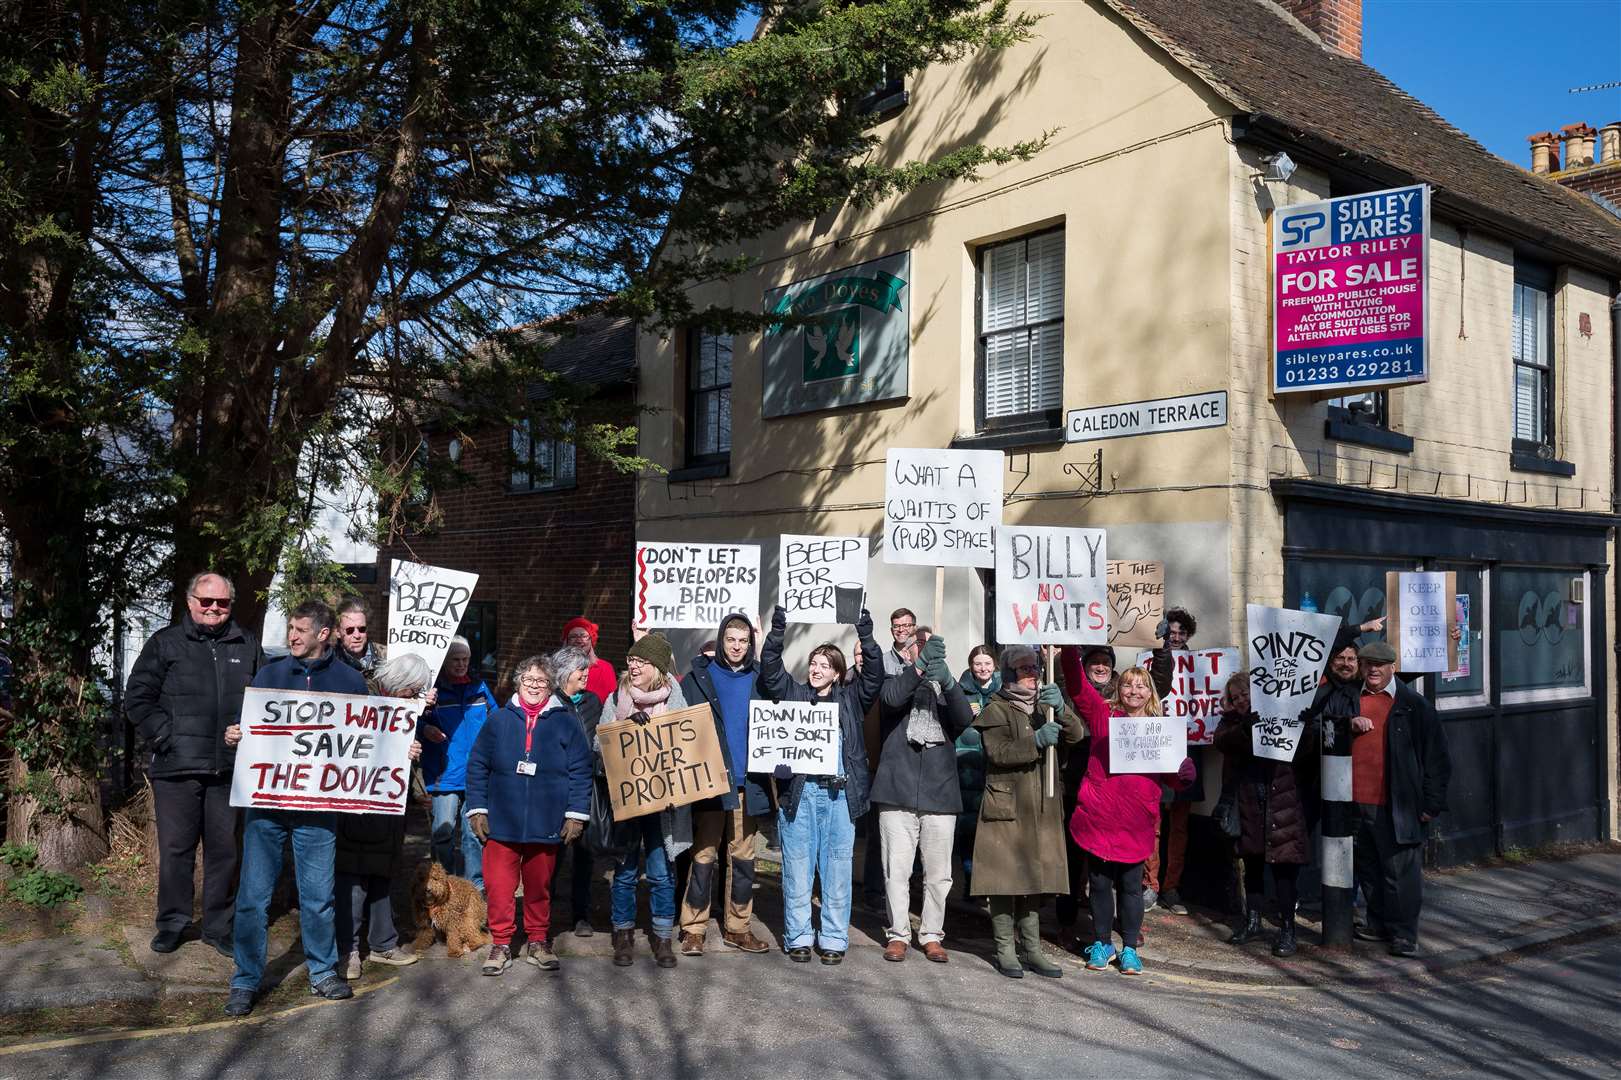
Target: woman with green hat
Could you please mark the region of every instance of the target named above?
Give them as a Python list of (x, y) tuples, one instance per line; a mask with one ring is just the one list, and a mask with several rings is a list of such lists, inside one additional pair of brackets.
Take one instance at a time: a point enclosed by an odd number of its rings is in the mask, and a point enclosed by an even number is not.
[[(673, 866), (676, 858), (691, 845), (691, 807), (685, 806), (626, 820), (615, 825), (614, 844), (625, 852), (616, 863), (611, 889), (611, 911), (613, 927), (613, 959), (616, 967), (633, 964), (638, 880), (645, 873), (650, 893), (651, 928), (650, 941), (659, 968), (673, 968), (678, 963), (672, 944), (676, 911)], [(687, 707), (674, 674), (673, 650), (663, 634), (649, 633), (634, 643), (627, 654), (627, 668), (603, 706), (600, 723), (629, 720), (642, 724), (663, 713)], [(600, 769), (600, 741), (594, 740)]]

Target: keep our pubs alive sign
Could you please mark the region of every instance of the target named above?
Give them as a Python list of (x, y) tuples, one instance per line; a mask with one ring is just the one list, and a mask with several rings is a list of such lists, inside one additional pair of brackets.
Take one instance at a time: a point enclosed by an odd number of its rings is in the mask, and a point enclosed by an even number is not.
[(1430, 211), (1428, 187), (1417, 185), (1278, 208), (1272, 219), (1274, 347), (1273, 394), (1333, 390), (1357, 391), (1426, 381), (1428, 358), (1426, 348)]

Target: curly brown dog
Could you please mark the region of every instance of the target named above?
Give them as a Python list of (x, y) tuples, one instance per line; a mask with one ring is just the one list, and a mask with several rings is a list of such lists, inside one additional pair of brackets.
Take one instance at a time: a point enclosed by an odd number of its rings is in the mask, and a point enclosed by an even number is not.
[(491, 939), (484, 929), (486, 905), (470, 881), (448, 875), (440, 865), (430, 860), (419, 865), (413, 881), (412, 895), (414, 918), (418, 931), (413, 947), (420, 954), (442, 936), (446, 942), (449, 957), (456, 958), (490, 943)]

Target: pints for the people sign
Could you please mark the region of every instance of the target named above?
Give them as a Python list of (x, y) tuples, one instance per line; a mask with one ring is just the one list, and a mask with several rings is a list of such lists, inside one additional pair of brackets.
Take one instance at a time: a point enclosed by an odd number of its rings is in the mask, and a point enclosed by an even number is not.
[(1366, 390), (1427, 380), (1427, 249), (1430, 230), (1429, 188), (1419, 185), (1278, 208), (1272, 217), (1274, 359), (1273, 394), (1307, 391)]

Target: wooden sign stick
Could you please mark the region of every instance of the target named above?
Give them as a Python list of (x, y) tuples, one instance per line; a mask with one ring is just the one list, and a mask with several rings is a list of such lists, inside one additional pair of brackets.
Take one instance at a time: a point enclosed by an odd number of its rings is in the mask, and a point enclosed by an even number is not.
[[(1044, 773), (1044, 797), (1054, 798), (1056, 785), (1056, 746), (1050, 746), (1045, 750)], [(1054, 681), (1054, 661), (1055, 651), (1053, 647), (1047, 647), (1045, 660), (1046, 682), (1050, 684)], [(1047, 709), (1047, 719), (1050, 723), (1054, 718), (1054, 710), (1050, 705)]]

